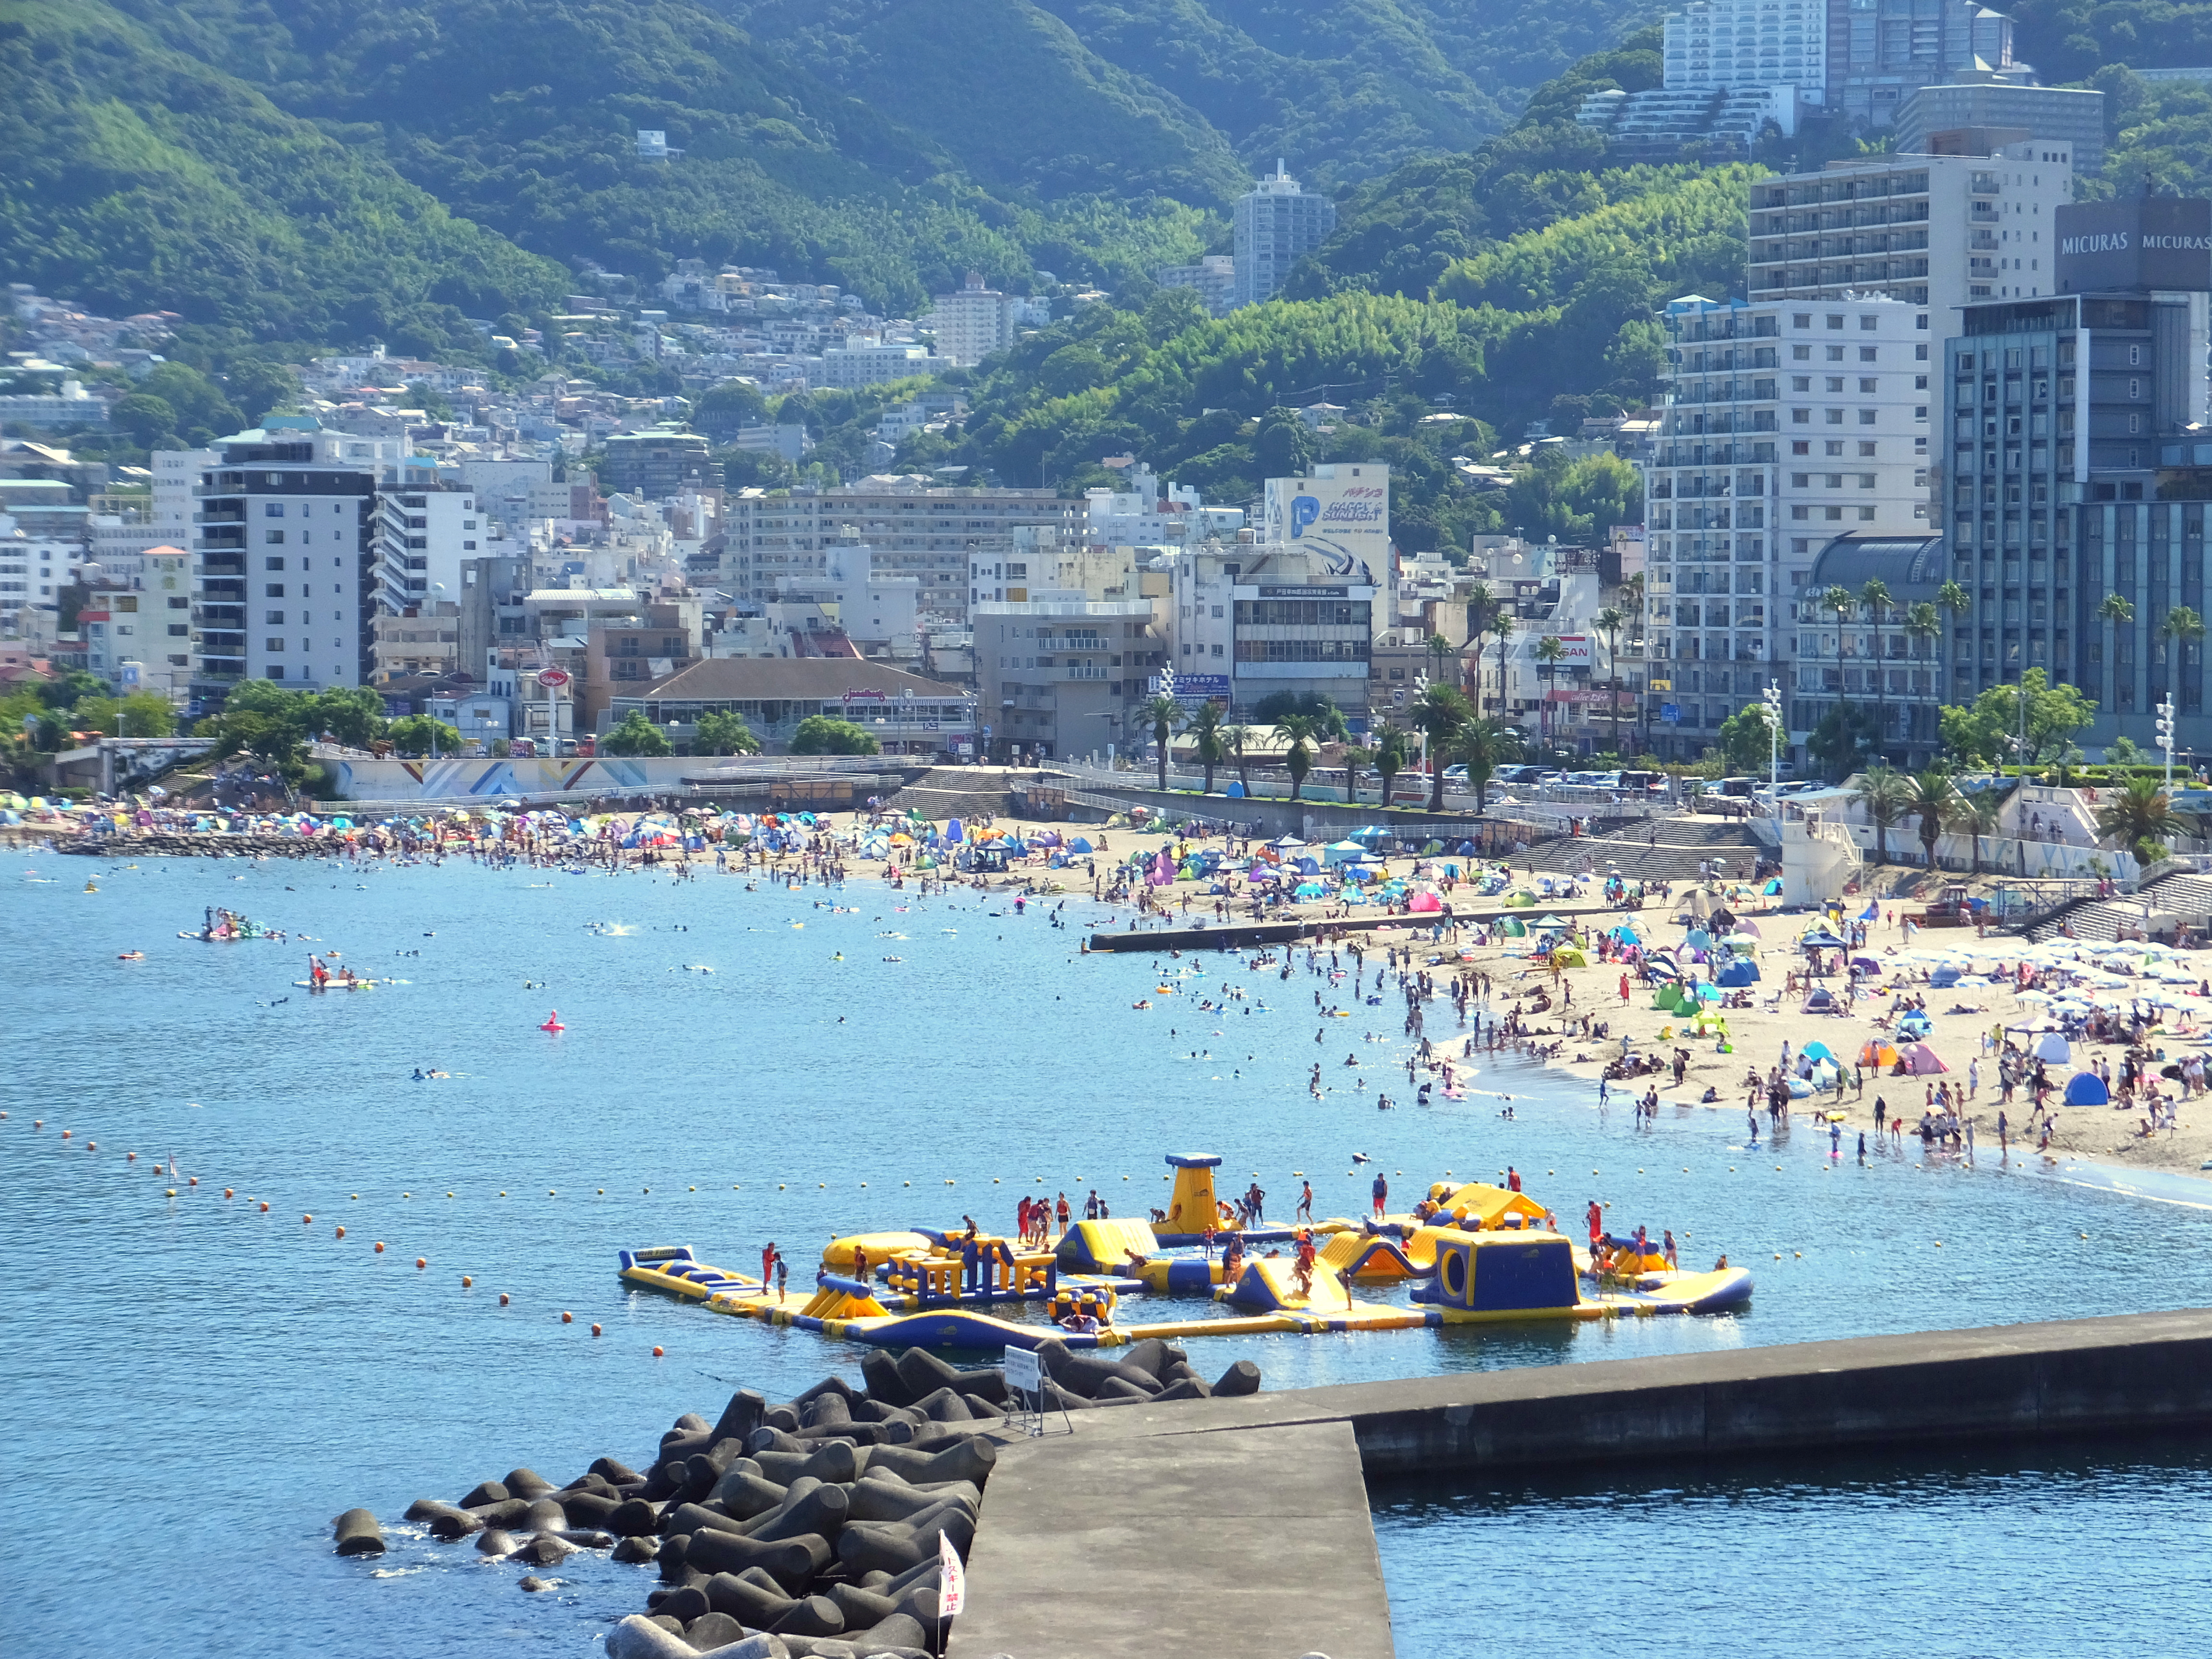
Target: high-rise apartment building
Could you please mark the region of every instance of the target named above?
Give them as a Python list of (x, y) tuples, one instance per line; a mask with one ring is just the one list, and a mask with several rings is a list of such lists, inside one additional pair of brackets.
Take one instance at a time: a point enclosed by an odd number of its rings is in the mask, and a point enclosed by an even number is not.
[(1828, 0), (1694, 0), (1681, 10), (1668, 14), (1663, 21), (1663, 85), (1668, 91), (1728, 90), (1748, 87), (1786, 87), (1796, 89), (1808, 101), (1819, 104), (1826, 94)]
[(311, 416), (270, 416), (260, 428), (219, 441), (197, 491), (191, 689), (197, 704), (215, 705), (240, 678), (267, 678), (299, 690), (361, 684), (371, 666), (376, 493), (380, 486), (396, 483), (401, 441), (326, 431)]
[(1989, 300), (2046, 295), (2055, 291), (2053, 214), (2072, 198), (2071, 149), (2065, 142), (2032, 140), (2003, 144), (1994, 155), (1889, 155), (1832, 163), (1818, 172), (1760, 179), (1752, 185), (1747, 290), (1753, 302), (1831, 301), (1854, 295), (1881, 294), (1910, 302), (1932, 317), (1922, 341), (1939, 339), (1956, 325), (1960, 307)]
[(1973, 0), (1826, 0), (1828, 103), (1836, 112), (1857, 124), (1882, 128), (1894, 125), (1900, 106), (1919, 88), (1954, 80), (1962, 72), (1984, 71), (2003, 79), (2027, 82), (2030, 72), (2014, 58), (2012, 19)]
[[(987, 287), (981, 274), (970, 270), (961, 290), (935, 296), (929, 320), (935, 329), (937, 354), (957, 367), (970, 367), (1014, 342), (1018, 298)], [(901, 374), (928, 373), (927, 367), (899, 370)]]
[(1336, 204), (1328, 197), (1304, 191), (1279, 157), (1276, 172), (1260, 179), (1253, 191), (1238, 198), (1234, 210), (1234, 304), (1238, 307), (1266, 301), (1275, 295), (1298, 259), (1326, 240), (1336, 225)]
[(1061, 499), (1052, 490), (957, 488), (933, 485), (914, 477), (882, 477), (825, 490), (809, 489), (742, 493), (728, 501), (719, 583), (741, 600), (763, 603), (789, 595), (810, 595), (819, 586), (842, 528), (851, 525), (872, 547), (874, 568), (887, 575), (910, 575), (918, 582), (919, 610), (962, 617), (968, 612), (970, 548), (1005, 546), (1016, 526), (1060, 526), (1073, 533), (1086, 504)]
[(1954, 576), (1973, 600), (1968, 614), (1946, 620), (1950, 701), (1958, 704), (2034, 666), (2081, 687), (2100, 712), (2084, 744), (2105, 744), (2123, 734), (2149, 747), (2154, 705), (2170, 692), (2178, 706), (2180, 746), (2200, 752), (2212, 748), (2212, 724), (2203, 714), (2203, 646), (2163, 631), (2178, 607), (2204, 614), (2204, 515), (2212, 497), (2212, 447), (2199, 437), (2207, 416), (2205, 319), (2212, 283), (2212, 203), (2154, 198), (2071, 207), (2058, 217), (2060, 295), (1972, 306), (1942, 351), (1945, 471), (1942, 493)]
[(1161, 288), (1188, 288), (1196, 291), (1212, 315), (1223, 316), (1236, 305), (1236, 262), (1233, 255), (1205, 255), (1196, 264), (1159, 267), (1153, 271), (1155, 283)]
[[(1715, 741), (1720, 723), (1774, 679), (1784, 679), (1814, 560), (1838, 536), (1926, 534), (1929, 351), (1924, 312), (1901, 301), (1870, 295), (1848, 301), (1756, 305), (1689, 296), (1668, 307), (1668, 362), (1659, 434), (1646, 478), (1645, 630), (1656, 751), (1695, 757)], [(1814, 711), (1801, 708), (1791, 714), (1792, 741), (1801, 743)]]
[(1920, 87), (1901, 103), (1896, 120), (1895, 149), (1901, 154), (1928, 153), (1937, 136), (1978, 131), (2023, 135), (2036, 141), (2033, 149), (2065, 151), (2075, 173), (2094, 175), (2101, 172), (2105, 152), (2105, 93), (2093, 89), (2047, 87), (2002, 81), (1978, 71), (1950, 82)]

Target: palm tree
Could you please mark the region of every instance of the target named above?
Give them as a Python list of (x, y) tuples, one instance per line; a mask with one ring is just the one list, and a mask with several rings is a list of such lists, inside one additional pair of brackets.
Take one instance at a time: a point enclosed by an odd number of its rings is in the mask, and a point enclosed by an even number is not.
[(1475, 653), (1476, 700), (1479, 708), (1483, 702), (1480, 685), (1480, 636), (1487, 629), (1490, 618), (1497, 605), (1496, 596), (1486, 583), (1478, 582), (1470, 588), (1466, 605), (1467, 638)]
[(1251, 793), (1249, 773), (1249, 750), (1255, 735), (1252, 728), (1243, 723), (1225, 726), (1218, 735), (1237, 767), (1244, 794), (1248, 799)]
[(2201, 644), (2206, 635), (2206, 624), (2201, 615), (2192, 608), (2183, 605), (2172, 608), (2160, 623), (2159, 631), (2168, 645), (2170, 656), (2177, 645), (2180, 649), (2180, 662), (2169, 662), (2166, 673), (2167, 696), (2171, 696), (2172, 685), (2183, 678), (2179, 670), (2194, 665), (2188, 661), (2190, 653)]
[(1372, 763), (1376, 757), (1376, 750), (1359, 746), (1346, 746), (1343, 750), (1346, 770), (1348, 803), (1358, 804), (1358, 774), (1361, 769)]
[[(1546, 635), (1538, 641), (1533, 653), (1540, 671), (1553, 685), (1556, 683), (1557, 665), (1566, 656), (1563, 641), (1557, 635)], [(1549, 728), (1551, 720), (1550, 700), (1547, 696), (1543, 710), (1541, 727), (1547, 750), (1553, 746)]]
[[(1638, 572), (1624, 584), (1624, 607), (1632, 623), (1641, 629), (1644, 617), (1645, 580), (1644, 572)], [(1650, 698), (1648, 692), (1639, 702), (1640, 752), (1649, 752), (1649, 726)]]
[(1321, 737), (1323, 725), (1318, 718), (1309, 714), (1284, 714), (1274, 722), (1278, 734), (1290, 740), (1285, 763), (1291, 779), (1291, 802), (1298, 801), (1303, 781), (1310, 771), (1315, 751), (1307, 745)]
[(1407, 711), (1411, 725), (1426, 733), (1431, 776), (1431, 811), (1443, 811), (1446, 757), (1456, 734), (1475, 717), (1466, 696), (1455, 687), (1433, 683), (1424, 689), (1421, 697)]
[(1382, 781), (1382, 804), (1387, 807), (1391, 803), (1395, 777), (1404, 770), (1408, 757), (1407, 732), (1396, 726), (1387, 723), (1377, 731), (1373, 762)]
[[(2096, 813), (2096, 826), (2100, 836), (2136, 855), (2140, 864), (2148, 865), (2164, 854), (2166, 839), (2187, 833), (2187, 823), (2172, 809), (2170, 797), (2158, 780), (2137, 776), (2128, 781), (2118, 792), (2103, 794)], [(2158, 849), (2152, 857), (2144, 856), (2153, 844)]]
[(1618, 705), (1620, 684), (1618, 638), (1620, 631), (1628, 622), (1629, 617), (1617, 607), (1607, 606), (1595, 616), (1594, 624), (1607, 639), (1610, 670), (1608, 700), (1613, 752), (1620, 758), (1620, 727)]
[(1140, 720), (1150, 724), (1156, 749), (1158, 789), (1165, 793), (1170, 740), (1174, 732), (1182, 727), (1185, 718), (1183, 707), (1176, 698), (1163, 693), (1153, 696), (1143, 704), (1139, 711)]
[(1877, 758), (1887, 745), (1889, 735), (1887, 724), (1885, 630), (1887, 613), (1895, 605), (1893, 595), (1884, 581), (1875, 577), (1863, 583), (1858, 595), (1859, 604), (1873, 627), (1873, 671), (1876, 703)]
[(1923, 849), (1924, 866), (1932, 872), (1936, 868), (1936, 846), (1945, 820), (1954, 810), (1959, 795), (1948, 775), (1931, 766), (1908, 780), (1910, 797), (1905, 811), (1917, 817), (1917, 833)]
[(1473, 720), (1457, 734), (1454, 750), (1467, 768), (1469, 781), (1475, 790), (1478, 815), (1486, 809), (1486, 789), (1498, 766), (1516, 758), (1522, 750), (1518, 737), (1502, 721), (1487, 718)]
[(1492, 617), (1490, 631), (1497, 636), (1499, 688), (1498, 719), (1505, 720), (1508, 711), (1506, 664), (1508, 641), (1515, 626), (1515, 617), (1501, 605), (1496, 607)]
[(1853, 804), (1863, 806), (1877, 834), (1877, 863), (1887, 864), (1887, 831), (1913, 810), (1914, 787), (1905, 775), (1884, 765), (1877, 765), (1864, 772), (1861, 787), (1851, 797)]
[(1443, 635), (1432, 632), (1425, 641), (1425, 647), (1431, 665), (1430, 677), (1432, 680), (1440, 678), (1443, 663), (1456, 654), (1455, 648)]
[[(1934, 603), (1937, 610), (1954, 625), (1958, 617), (1967, 613), (1971, 608), (1972, 601), (1967, 590), (1957, 581), (1946, 580), (1939, 588)], [(1939, 702), (1947, 702), (1952, 688), (1949, 675), (1939, 675)], [(1947, 668), (1953, 667), (1948, 651), (1939, 653), (1939, 661)]]
[(1216, 767), (1227, 758), (1227, 749), (1223, 740), (1224, 716), (1221, 706), (1209, 699), (1191, 714), (1187, 729), (1194, 736), (1196, 754), (1203, 769), (1203, 793), (1212, 794)]
[(1848, 696), (1842, 665), (1844, 629), (1850, 616), (1856, 612), (1858, 602), (1846, 587), (1836, 584), (1826, 589), (1820, 596), (1818, 605), (1820, 609), (1834, 612), (1838, 617), (1838, 679), (1839, 706), (1848, 708)]
[(1940, 675), (1933, 666), (1942, 629), (1937, 607), (1933, 603), (1921, 602), (1913, 605), (1907, 609), (1904, 631), (1921, 647), (1924, 647), (1931, 663), (1930, 674), (1936, 676), (1936, 702), (1939, 708), (1942, 702)]
[(2118, 593), (2107, 593), (2096, 608), (2095, 616), (2107, 624), (2106, 684), (2100, 688), (2106, 708), (2117, 716), (2118, 703), (2118, 668), (2116, 636), (2118, 625), (2131, 624), (2135, 618), (2135, 608), (2130, 601)]
[(1979, 874), (1981, 839), (1996, 834), (1999, 829), (2006, 792), (1999, 787), (1966, 792), (1955, 791), (1948, 822), (1953, 829), (1970, 835), (1970, 875)]

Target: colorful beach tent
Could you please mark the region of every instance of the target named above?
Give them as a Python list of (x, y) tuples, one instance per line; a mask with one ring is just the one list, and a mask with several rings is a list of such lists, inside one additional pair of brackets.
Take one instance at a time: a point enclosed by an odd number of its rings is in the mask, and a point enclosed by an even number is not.
[(1929, 1075), (1948, 1072), (1950, 1068), (1923, 1042), (1915, 1042), (1902, 1051), (1902, 1057), (1911, 1073), (1915, 1076)]
[(2067, 1084), (2063, 1098), (2067, 1105), (2106, 1105), (2110, 1103), (2109, 1091), (2102, 1079), (2093, 1073), (2082, 1072), (2075, 1074)]
[(1761, 976), (1758, 963), (1747, 958), (1735, 961), (1723, 969), (1714, 982), (1724, 988), (1743, 988), (1758, 981)]
[(1899, 1051), (1891, 1044), (1878, 1038), (1871, 1039), (1863, 1045), (1858, 1055), (1858, 1064), (1866, 1066), (1888, 1066), (1898, 1063)]
[(2051, 1064), (2063, 1064), (2070, 1062), (2070, 1047), (2065, 1037), (2056, 1031), (2045, 1033), (2037, 1039), (2031, 1049), (2033, 1057)]

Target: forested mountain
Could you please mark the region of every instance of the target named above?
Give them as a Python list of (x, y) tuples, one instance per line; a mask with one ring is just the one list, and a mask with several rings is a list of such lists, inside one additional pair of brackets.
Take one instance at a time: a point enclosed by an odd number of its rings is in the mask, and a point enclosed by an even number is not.
[[(1038, 270), (1108, 284), (1222, 239), (1225, 204), (1277, 153), (1312, 181), (1365, 179), (1414, 154), (1465, 148), (1506, 125), (1532, 85), (1610, 33), (1637, 0), (1508, 0), (1481, 20), (1429, 0), (1141, 0), (1129, 6), (1057, 0), (0, 0), (0, 93), (7, 125), (0, 252), (9, 274), (113, 308), (165, 307), (265, 339), (381, 337), (433, 352), (461, 315), (532, 312), (561, 292), (582, 259), (653, 280), (680, 257), (775, 266), (790, 276), (840, 283), (889, 312), (912, 312), (969, 267), (1024, 288)], [(672, 164), (636, 155), (635, 130), (660, 128), (685, 155)]]

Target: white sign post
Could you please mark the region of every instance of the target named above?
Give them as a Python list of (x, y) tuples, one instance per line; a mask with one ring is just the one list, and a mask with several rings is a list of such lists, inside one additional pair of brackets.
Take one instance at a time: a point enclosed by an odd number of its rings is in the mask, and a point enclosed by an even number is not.
[[(1024, 1409), (1020, 1413), (1028, 1433), (1033, 1437), (1043, 1435), (1046, 1407), (1042, 1395), (1042, 1368), (1038, 1351), (1010, 1344), (1005, 1346), (1003, 1365), (1007, 1389)], [(1073, 1425), (1063, 1407), (1063, 1418), (1072, 1433)]]

